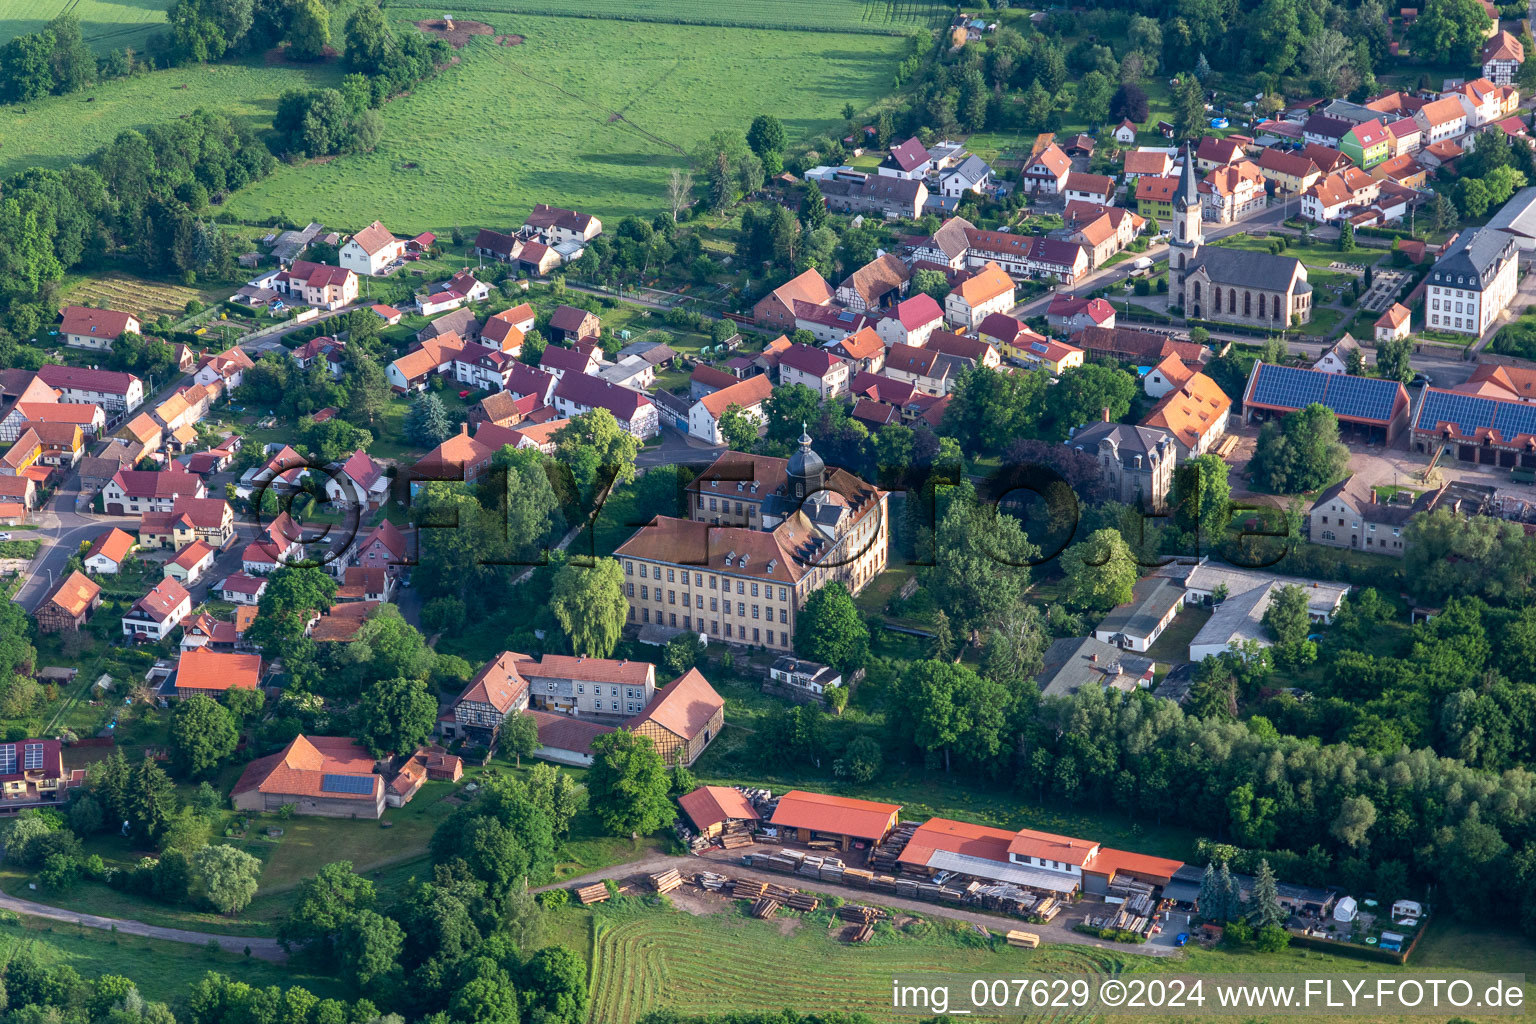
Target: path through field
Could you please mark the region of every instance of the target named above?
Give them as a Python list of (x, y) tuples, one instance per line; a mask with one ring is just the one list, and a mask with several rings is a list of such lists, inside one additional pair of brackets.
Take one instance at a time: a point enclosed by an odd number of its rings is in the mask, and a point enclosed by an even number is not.
[(18, 913), (106, 931), (115, 930), (119, 933), (203, 946), (213, 939), (226, 951), (239, 954), (248, 950), (251, 956), (274, 962), (286, 962), (287, 954), (275, 939), (212, 934), (150, 925), (138, 921), (105, 917), (57, 908), (0, 892), (0, 908)]

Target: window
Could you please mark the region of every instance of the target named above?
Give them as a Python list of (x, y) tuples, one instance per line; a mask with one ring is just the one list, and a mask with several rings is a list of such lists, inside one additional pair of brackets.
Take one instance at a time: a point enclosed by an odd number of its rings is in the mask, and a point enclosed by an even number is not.
[(620, 701), (612, 701), (611, 704), (612, 710), (616, 712), (620, 710)]
[(751, 596), (755, 597), (759, 596), (759, 585), (755, 582), (751, 584)]
[(736, 583), (736, 593), (739, 595), (744, 594), (745, 590), (743, 581), (738, 580)]
[(628, 597), (633, 597), (635, 593), (635, 588), (633, 583), (626, 583), (626, 593)]
[(668, 568), (667, 573), (667, 582), (675, 582), (675, 574), (674, 569)]
[(641, 584), (641, 596), (642, 600), (649, 600), (649, 589), (647, 585)]
[(709, 603), (710, 611), (714, 612), (718, 610), (718, 599), (714, 597), (710, 597)]
[(737, 613), (738, 617), (746, 618), (746, 607), (744, 602), (737, 602)]
[(779, 608), (779, 622), (782, 624), (787, 624), (787, 610), (783, 608)]
[(778, 587), (778, 599), (781, 601), (787, 601), (787, 592), (785, 587)]
[(643, 578), (647, 578), (647, 565), (643, 563), (640, 566), (640, 570), (639, 575)]
[(702, 574), (696, 572), (694, 575), (694, 585), (698, 587), (703, 587), (703, 579)]
[(675, 590), (668, 590), (667, 593), (668, 599), (668, 603), (675, 605), (676, 603), (676, 594)]
[(584, 694), (584, 684), (578, 684), (577, 689), (578, 694)]
[(717, 503), (715, 498), (711, 497), (709, 500), (709, 508), (712, 512), (717, 510)]
[(632, 561), (626, 561), (625, 565), (625, 569), (626, 575), (633, 575), (634, 566)]

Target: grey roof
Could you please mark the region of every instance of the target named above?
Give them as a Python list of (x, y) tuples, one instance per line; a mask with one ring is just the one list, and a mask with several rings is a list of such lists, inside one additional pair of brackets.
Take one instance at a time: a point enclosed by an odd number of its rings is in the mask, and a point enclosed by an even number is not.
[(1355, 475), (1351, 475), (1320, 493), (1311, 506), (1313, 510), (1335, 500), (1343, 500), (1366, 522), (1399, 527), (1424, 507), (1433, 504), (1433, 492), (1423, 495), (1412, 504), (1389, 504), (1376, 501), (1374, 492)]
[(1177, 209), (1185, 209), (1198, 208), (1201, 204), (1194, 166), (1195, 160), (1192, 148), (1186, 143), (1182, 159), (1181, 178), (1179, 193), (1175, 205)]
[(1122, 459), (1129, 455), (1153, 455), (1172, 441), (1172, 435), (1164, 429), (1131, 424), (1099, 421), (1089, 424), (1077, 430), (1067, 444), (1084, 452), (1094, 453), (1104, 441), (1108, 440), (1116, 447)]
[(1182, 705), (1187, 702), (1194, 680), (1194, 664), (1184, 663), (1176, 666), (1160, 681), (1153, 692), (1154, 696)]
[(1239, 643), (1249, 640), (1256, 640), (1265, 645), (1269, 644), (1269, 635), (1262, 623), (1262, 617), (1279, 585), (1273, 582), (1244, 592), (1229, 596), (1215, 608), (1210, 618), (1191, 641), (1191, 648), (1218, 645), (1224, 648), (1235, 642)]
[(1312, 114), (1304, 124), (1303, 132), (1330, 138), (1340, 138), (1354, 127), (1354, 123), (1349, 120), (1324, 114)]
[(970, 245), (968, 232), (975, 227), (964, 218), (955, 217), (945, 221), (930, 238), (932, 245), (944, 252), (951, 259), (968, 251)]
[(1057, 639), (1044, 654), (1044, 668), (1035, 678), (1044, 696), (1068, 696), (1088, 685), (1111, 685), (1119, 689), (1130, 690), (1153, 663), (1151, 659), (1132, 654), (1090, 637)]
[(417, 339), (424, 340), (438, 337), (448, 332), (454, 332), (462, 337), (479, 329), (480, 324), (472, 309), (466, 306), (452, 311), (431, 321), (417, 333)]
[(1503, 262), (1513, 257), (1515, 244), (1513, 237), (1503, 231), (1485, 228), (1475, 231), (1464, 231), (1436, 262), (1430, 279), (1432, 283), (1479, 291), (1488, 284)]
[(1536, 185), (1522, 189), (1503, 205), (1486, 226), (1487, 229), (1501, 230), (1517, 237), (1536, 238)]
[(1158, 571), (1158, 575), (1182, 576), (1186, 589), (1211, 594), (1218, 586), (1225, 585), (1230, 596), (1248, 593), (1272, 584), (1300, 586), (1308, 592), (1309, 610), (1318, 615), (1331, 615), (1341, 599), (1351, 589), (1349, 584), (1278, 575), (1256, 570), (1245, 569), (1206, 559), (1191, 567), (1173, 566)]
[(1143, 639), (1149, 637), (1168, 612), (1184, 601), (1183, 589), (1167, 577), (1147, 577), (1136, 581), (1130, 601), (1111, 610), (1095, 629), (1096, 634), (1108, 633)]
[(1335, 99), (1324, 108), (1324, 114), (1331, 118), (1344, 120), (1357, 124), (1379, 119), (1386, 121), (1383, 114), (1368, 107), (1342, 99)]
[(991, 174), (992, 170), (988, 164), (975, 155), (971, 155), (964, 160), (959, 165), (943, 175), (944, 180), (957, 177), (970, 184), (974, 184), (983, 180)]
[[(1212, 246), (1200, 250), (1190, 268), (1190, 272), (1204, 268), (1213, 284), (1281, 289), (1297, 277), (1302, 265), (1298, 258), (1218, 246)], [(1310, 292), (1310, 286), (1301, 281), (1296, 288), (1297, 293)]]
[(637, 356), (653, 366), (675, 359), (677, 355), (676, 351), (664, 342), (654, 341), (637, 341), (625, 346), (619, 350), (618, 355), (620, 359), (630, 356)]

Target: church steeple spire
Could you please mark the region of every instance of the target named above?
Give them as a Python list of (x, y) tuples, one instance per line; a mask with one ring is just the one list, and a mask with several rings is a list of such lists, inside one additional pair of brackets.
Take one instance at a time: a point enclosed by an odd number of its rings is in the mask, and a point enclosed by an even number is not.
[(1179, 192), (1175, 204), (1175, 210), (1183, 211), (1193, 207), (1198, 207), (1200, 203), (1194, 165), (1194, 154), (1190, 145), (1186, 143), (1184, 149)]
[(1196, 176), (1194, 148), (1186, 142), (1183, 152), (1179, 188), (1174, 200), (1169, 255), (1171, 295), (1182, 298), (1185, 275), (1203, 242), (1203, 210)]

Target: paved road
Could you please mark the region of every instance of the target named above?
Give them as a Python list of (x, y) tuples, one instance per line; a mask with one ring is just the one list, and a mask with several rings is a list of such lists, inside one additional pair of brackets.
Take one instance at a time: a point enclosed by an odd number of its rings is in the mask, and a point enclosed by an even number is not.
[(662, 441), (659, 445), (642, 448), (636, 459), (636, 466), (643, 469), (659, 466), (696, 464), (707, 465), (726, 449), (726, 445), (711, 445), (665, 425), (662, 429)]
[(101, 930), (115, 930), (120, 933), (176, 942), (205, 946), (211, 940), (215, 941), (226, 951), (239, 954), (249, 950), (251, 956), (274, 962), (284, 962), (288, 956), (275, 939), (224, 935), (153, 926), (132, 920), (111, 918), (71, 911), (0, 893), (0, 908), (28, 915)]
[(91, 540), (115, 523), (131, 529), (137, 527), (137, 519), (129, 517), (99, 517), (77, 511), (77, 502), (80, 496), (77, 474), (65, 487), (56, 492), (51, 502), (35, 514), (36, 531), (25, 531), (26, 538), (41, 540), (42, 546), (29, 568), (30, 577), (19, 591), (15, 600), (29, 612), (34, 611), (58, 579), (70, 556), (76, 552), (81, 541)]
[(1043, 942), (1091, 946), (1151, 956), (1173, 956), (1181, 951), (1171, 943), (1171, 933), (1166, 931), (1159, 939), (1167, 938), (1170, 943), (1114, 944), (1070, 930), (1083, 916), (1082, 908), (1068, 907), (1050, 925), (1022, 924), (1019, 919), (967, 910), (949, 905), (908, 899), (830, 882), (752, 869), (739, 862), (743, 852), (771, 853), (779, 848), (761, 845), (731, 851), (712, 849), (695, 856), (654, 855), (573, 878), (539, 889), (571, 888), (609, 879), (619, 880), (676, 868), (686, 879), (701, 870), (838, 895), (857, 902), (905, 910), (931, 917), (940, 916), (989, 928), (995, 931), (1021, 927), (1041, 935)]

